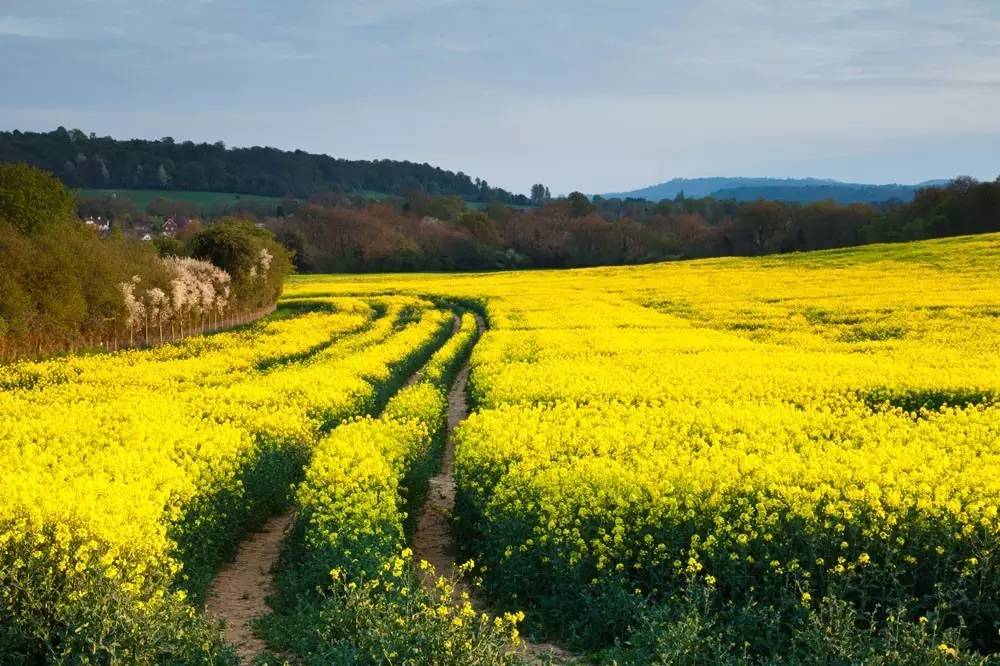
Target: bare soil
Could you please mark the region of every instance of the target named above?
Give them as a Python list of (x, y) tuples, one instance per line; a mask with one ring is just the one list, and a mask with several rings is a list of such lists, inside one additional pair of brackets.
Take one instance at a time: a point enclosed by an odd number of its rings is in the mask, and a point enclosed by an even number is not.
[[(424, 368), (422, 367), (416, 371), (404, 382), (403, 387), (408, 387), (422, 380), (424, 376)], [(459, 317), (453, 314), (452, 317), (453, 320), (452, 335), (457, 334), (460, 329), (461, 321)]]
[(241, 544), (234, 560), (223, 567), (214, 580), (206, 598), (206, 612), (210, 617), (225, 622), (225, 640), (235, 647), (241, 663), (250, 663), (267, 649), (265, 642), (254, 634), (252, 627), (253, 620), (270, 612), (266, 600), (274, 591), (271, 571), (281, 552), (285, 532), (293, 522), (294, 514), (288, 513), (270, 519), (259, 532), (251, 533)]
[[(294, 513), (290, 512), (272, 518), (263, 526), (262, 530), (251, 534), (241, 543), (235, 558), (221, 569), (214, 579), (207, 595), (205, 610), (207, 615), (225, 623), (225, 640), (235, 647), (241, 663), (250, 663), (267, 650), (266, 642), (255, 635), (252, 625), (254, 620), (267, 614), (270, 610), (267, 604), (267, 597), (274, 593), (272, 570), (280, 555), (285, 534), (294, 521)], [(420, 380), (423, 374), (421, 369), (409, 377), (405, 383), (407, 387)], [(459, 330), (461, 320), (456, 316), (453, 323), (453, 334)]]
[[(424, 579), (425, 584), (432, 584), (436, 576), (453, 578), (456, 568), (454, 537), (452, 519), (455, 502), (455, 485), (452, 473), (454, 460), (454, 430), (469, 414), (467, 386), (470, 366), (466, 363), (456, 376), (448, 395), (447, 432), (440, 473), (430, 479), (429, 491), (412, 538), (412, 547), (416, 559), (428, 561), (435, 568)], [(548, 643), (539, 643), (523, 640), (518, 652), (530, 665), (573, 663), (572, 655), (558, 646)], [(476, 314), (480, 334), (485, 331), (485, 321)]]
[[(206, 614), (225, 623), (225, 640), (235, 647), (241, 663), (248, 664), (266, 651), (266, 643), (253, 633), (252, 622), (270, 612), (266, 598), (274, 593), (272, 570), (280, 555), (285, 534), (294, 521), (294, 513), (290, 512), (270, 519), (259, 532), (252, 533), (242, 542), (233, 561), (223, 567), (213, 581), (206, 599)], [(437, 576), (453, 577), (456, 568), (454, 538), (451, 520), (455, 501), (455, 487), (452, 472), (454, 457), (454, 429), (469, 413), (467, 390), (469, 367), (466, 363), (458, 373), (448, 393), (447, 434), (440, 473), (431, 479), (428, 495), (414, 533), (412, 546), (416, 557), (432, 564)], [(572, 655), (556, 645), (523, 641), (519, 652), (529, 664), (564, 664), (573, 662)], [(407, 386), (419, 380), (421, 374), (419, 370), (407, 380)], [(480, 332), (485, 331), (485, 321), (476, 315)], [(461, 322), (456, 316), (454, 327), (456, 333)]]
[(459, 372), (449, 392), (447, 415), (448, 428), (440, 473), (430, 479), (428, 494), (414, 533), (412, 546), (416, 559), (428, 561), (434, 568), (436, 575), (450, 577), (455, 573), (455, 552), (451, 518), (455, 502), (455, 490), (452, 472), (454, 457), (454, 446), (453, 435), (455, 426), (467, 417), (469, 411), (466, 391), (469, 369), (467, 363)]

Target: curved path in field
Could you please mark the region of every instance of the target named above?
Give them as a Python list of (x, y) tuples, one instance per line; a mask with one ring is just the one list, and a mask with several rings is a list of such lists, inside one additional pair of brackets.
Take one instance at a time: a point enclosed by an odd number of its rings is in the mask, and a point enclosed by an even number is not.
[[(413, 535), (412, 546), (416, 559), (430, 562), (438, 576), (452, 577), (455, 569), (455, 551), (451, 518), (455, 502), (455, 487), (452, 472), (454, 457), (454, 428), (468, 416), (467, 386), (469, 367), (466, 363), (458, 373), (448, 393), (447, 433), (440, 472), (430, 479), (428, 493)], [(481, 331), (483, 327), (481, 320), (479, 324)]]
[[(282, 551), (285, 534), (294, 522), (295, 512), (290, 511), (269, 519), (260, 531), (248, 534), (239, 547), (234, 559), (222, 567), (212, 582), (206, 598), (205, 611), (208, 616), (224, 623), (226, 642), (235, 647), (240, 663), (248, 664), (267, 650), (266, 642), (257, 636), (253, 629), (253, 621), (267, 614), (270, 610), (266, 599), (275, 592), (272, 571)], [(404, 386), (410, 385), (419, 380), (423, 372), (422, 368), (408, 378)], [(452, 334), (458, 331), (460, 324), (459, 318), (455, 315)]]
[(240, 545), (235, 558), (221, 569), (213, 581), (206, 598), (205, 611), (209, 616), (225, 623), (225, 640), (235, 647), (241, 663), (250, 663), (266, 650), (266, 643), (254, 634), (252, 624), (255, 619), (264, 615), (268, 610), (266, 598), (274, 592), (272, 570), (281, 552), (285, 533), (293, 522), (294, 513), (290, 512), (270, 518), (260, 531), (249, 534)]
[[(467, 361), (458, 372), (448, 393), (447, 433), (440, 472), (431, 478), (428, 493), (412, 538), (412, 549), (417, 560), (425, 560), (434, 566), (434, 575), (452, 578), (456, 569), (456, 553), (452, 520), (455, 502), (455, 484), (453, 476), (455, 428), (469, 415), (468, 390), (469, 365)], [(554, 645), (523, 640), (519, 651), (529, 664), (562, 664), (571, 662), (572, 656), (564, 650)], [(485, 333), (486, 327), (484, 319), (476, 313), (476, 319), (480, 334)], [(434, 576), (425, 576), (424, 584), (433, 584)]]
[[(281, 553), (285, 534), (294, 521), (294, 511), (270, 518), (260, 531), (249, 534), (241, 544), (234, 559), (222, 567), (213, 581), (206, 598), (205, 613), (213, 618), (225, 623), (225, 640), (235, 648), (241, 663), (248, 664), (267, 650), (267, 644), (253, 632), (253, 621), (269, 612), (267, 597), (274, 593), (272, 571)], [(431, 479), (427, 497), (414, 532), (412, 545), (416, 558), (429, 561), (438, 575), (452, 577), (456, 568), (452, 516), (455, 500), (455, 486), (452, 471), (454, 459), (454, 429), (469, 415), (468, 396), (469, 366), (467, 362), (459, 371), (448, 393), (447, 432), (440, 473)], [(571, 655), (555, 645), (523, 641), (520, 653), (529, 664), (562, 664), (572, 661)], [(409, 385), (420, 380), (422, 369), (414, 373), (403, 385)], [(476, 314), (480, 334), (486, 330), (485, 321)], [(461, 321), (455, 316), (453, 333), (458, 331)], [(424, 580), (432, 583), (432, 576)]]

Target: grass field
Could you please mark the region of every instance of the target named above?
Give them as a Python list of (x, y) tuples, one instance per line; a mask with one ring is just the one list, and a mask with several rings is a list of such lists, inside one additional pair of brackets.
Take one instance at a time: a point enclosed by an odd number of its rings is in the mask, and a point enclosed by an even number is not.
[[(727, 258), (629, 267), (466, 274), (294, 276), (277, 315), (252, 327), (148, 350), (0, 367), (0, 609), (0, 652), (35, 656), (70, 647), (93, 650), (98, 660), (224, 663), (231, 657), (217, 628), (199, 613), (200, 599), (216, 565), (230, 554), (246, 529), (293, 503), (296, 518), (276, 580), (275, 613), (259, 626), (273, 648), (307, 663), (495, 664), (519, 661), (518, 636), (559, 644), (590, 662), (624, 664), (995, 664), (1000, 643), (1000, 234), (761, 258)], [(474, 609), (450, 583), (429, 581), (407, 545), (429, 480), (440, 461), (449, 380), (470, 350), (470, 415), (453, 429), (451, 545), (469, 580), (481, 582)], [(482, 314), (489, 327), (480, 335), (468, 309)]]
[(85, 189), (78, 190), (81, 196), (110, 196), (114, 195), (131, 200), (141, 210), (145, 210), (150, 201), (159, 198), (190, 203), (197, 205), (202, 213), (211, 212), (238, 204), (257, 203), (268, 203), (276, 206), (280, 204), (281, 198), (247, 194), (172, 190), (97, 189)]
[[(150, 201), (158, 198), (195, 204), (202, 214), (213, 213), (238, 204), (270, 204), (276, 207), (281, 204), (282, 198), (257, 195), (216, 192), (169, 190), (98, 189), (85, 188), (78, 191), (80, 196), (91, 197), (116, 195), (130, 200), (141, 210), (145, 210)], [(368, 200), (381, 203), (403, 200), (398, 196), (380, 192), (365, 190), (358, 194)], [(465, 202), (468, 208), (476, 210), (484, 210), (487, 205), (477, 202)], [(511, 206), (520, 210), (530, 210), (532, 206)]]

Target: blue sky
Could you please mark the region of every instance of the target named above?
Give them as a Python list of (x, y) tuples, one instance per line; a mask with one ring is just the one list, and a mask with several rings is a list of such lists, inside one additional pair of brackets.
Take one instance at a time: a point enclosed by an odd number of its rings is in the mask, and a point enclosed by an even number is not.
[(989, 0), (773, 0), (634, 1), (546, 0), (495, 2), (464, 0), (271, 1), (267, 0), (4, 0), (0, 5), (0, 127), (40, 130), (62, 125), (119, 137), (161, 137), (296, 148), (346, 157), (411, 159), (465, 172), (518, 192), (543, 181), (555, 192), (626, 190), (680, 176), (815, 176), (867, 182), (909, 182), (967, 174), (986, 180), (1000, 176), (1000, 2)]

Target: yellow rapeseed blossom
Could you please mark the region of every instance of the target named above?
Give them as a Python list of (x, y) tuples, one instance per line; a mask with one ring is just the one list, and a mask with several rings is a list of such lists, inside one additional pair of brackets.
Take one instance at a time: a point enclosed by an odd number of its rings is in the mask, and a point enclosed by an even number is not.
[(1000, 594), (997, 550), (1000, 545), (1000, 284), (1000, 235), (990, 235), (755, 259), (729, 258), (630, 267), (467, 275), (293, 278), (288, 291), (300, 297), (331, 297), (375, 291), (475, 302), (491, 325), (473, 352), (471, 396), (478, 410), (459, 427), (454, 471), (464, 513), (458, 519), (488, 546), (476, 559), (501, 594), (531, 596), (539, 589), (607, 586), (665, 591), (694, 577), (748, 593), (764, 584), (807, 587), (838, 576), (865, 576), (867, 594), (877, 594), (881, 584), (964, 586), (985, 607)]
[[(195, 510), (223, 492), (241, 499), (245, 491), (240, 478), (264, 447), (312, 447), (327, 426), (373, 408), (379, 389), (413, 353), (451, 329), (451, 314), (421, 299), (403, 295), (366, 298), (320, 298), (290, 303), (272, 317), (248, 327), (144, 350), (0, 366), (0, 605), (19, 618), (23, 603), (45, 604), (50, 618), (59, 623), (69, 605), (89, 598), (88, 606), (99, 609), (95, 595), (146, 610), (183, 580), (183, 558), (173, 537), (178, 524), (201, 520)], [(169, 598), (183, 603), (182, 590)], [(24, 631), (46, 632), (46, 627), (30, 627)]]

